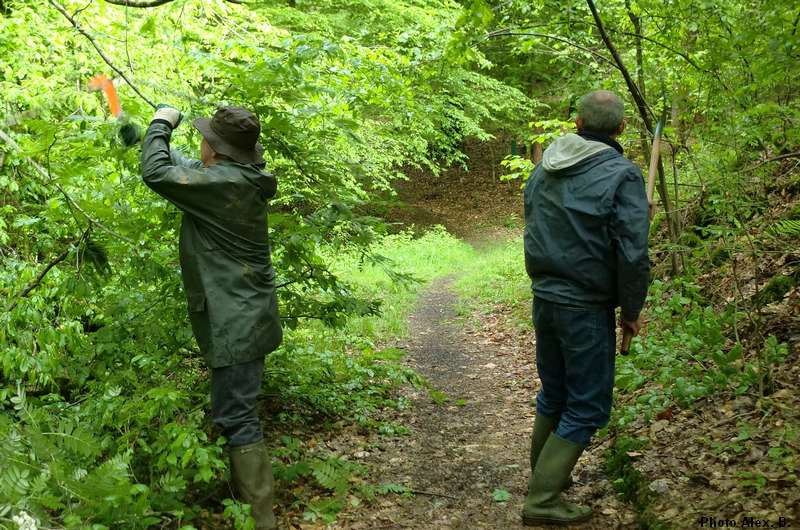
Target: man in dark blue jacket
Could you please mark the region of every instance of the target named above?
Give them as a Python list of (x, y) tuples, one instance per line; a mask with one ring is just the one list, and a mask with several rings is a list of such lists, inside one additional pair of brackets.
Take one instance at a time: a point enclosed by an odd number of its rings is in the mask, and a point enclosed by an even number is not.
[(532, 474), (522, 516), (525, 525), (578, 522), (590, 518), (592, 509), (560, 500), (560, 492), (571, 484), (571, 471), (595, 432), (607, 423), (611, 410), (616, 342), (615, 307), (621, 306), (620, 324), (635, 337), (643, 324), (640, 318), (650, 277), (647, 244), (649, 225), (648, 205), (641, 171), (622, 155), (623, 149), (615, 139), (625, 128), (623, 102), (612, 92), (598, 91), (587, 94), (578, 102), (577, 134), (566, 134), (553, 142), (528, 180), (524, 194), (526, 224), (524, 238), (525, 263), (534, 291), (533, 318), (535, 329), (537, 367), (542, 386), (537, 398), (537, 408), (530, 453)]

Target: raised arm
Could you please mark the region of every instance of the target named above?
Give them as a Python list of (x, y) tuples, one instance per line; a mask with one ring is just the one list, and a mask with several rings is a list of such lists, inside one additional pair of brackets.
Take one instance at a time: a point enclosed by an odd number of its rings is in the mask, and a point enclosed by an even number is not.
[(187, 158), (176, 150), (170, 150), (170, 139), (175, 121), (159, 118), (158, 112), (147, 130), (143, 143), (141, 159), (142, 178), (147, 186), (182, 210), (196, 214), (206, 209), (211, 193), (209, 179), (200, 161)]

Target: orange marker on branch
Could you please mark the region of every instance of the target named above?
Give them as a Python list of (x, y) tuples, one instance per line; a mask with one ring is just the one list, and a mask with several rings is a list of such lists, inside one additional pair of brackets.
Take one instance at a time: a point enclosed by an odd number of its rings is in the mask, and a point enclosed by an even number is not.
[(113, 81), (103, 74), (98, 74), (90, 79), (89, 84), (89, 89), (93, 91), (99, 90), (103, 92), (107, 101), (111, 115), (123, 122), (119, 132), (119, 136), (122, 142), (126, 147), (130, 147), (139, 141), (140, 135), (139, 128), (134, 124), (128, 121), (123, 113), (119, 97), (114, 86)]

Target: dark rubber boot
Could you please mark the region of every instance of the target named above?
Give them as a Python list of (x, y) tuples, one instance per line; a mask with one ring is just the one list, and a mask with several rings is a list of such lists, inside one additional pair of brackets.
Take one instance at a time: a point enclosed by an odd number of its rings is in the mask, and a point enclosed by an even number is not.
[(562, 501), (560, 497), (561, 491), (577, 461), (583, 451), (584, 447), (559, 437), (555, 434), (551, 434), (538, 456), (535, 469), (530, 483), (529, 492), (524, 504), (522, 515), (523, 524), (529, 526), (545, 524), (569, 524), (583, 521), (591, 517), (592, 512), (590, 508)]
[(274, 489), (270, 455), (262, 441), (245, 446), (232, 448), (230, 452), (232, 477), (243, 501), (251, 505), (251, 513), (256, 523), (256, 530), (275, 530), (277, 525), (273, 510)]
[[(531, 438), (530, 457), (531, 480), (529, 480), (529, 489), (537, 459), (549, 436), (557, 427), (559, 419), (546, 416), (536, 413), (535, 420)], [(573, 480), (570, 474), (563, 486), (563, 490), (570, 488), (573, 484)]]

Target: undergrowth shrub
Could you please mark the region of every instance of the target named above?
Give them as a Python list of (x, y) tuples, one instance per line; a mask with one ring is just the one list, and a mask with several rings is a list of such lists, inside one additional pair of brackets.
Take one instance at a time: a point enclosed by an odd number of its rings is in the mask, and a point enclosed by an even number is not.
[(732, 306), (720, 312), (702, 300), (699, 286), (680, 280), (667, 282), (656, 280), (651, 286), (648, 298), (647, 312), (649, 321), (644, 334), (634, 341), (630, 357), (617, 357), (616, 388), (623, 402), (626, 395), (635, 394), (636, 399), (614, 410), (615, 424), (621, 428), (643, 416), (647, 420), (670, 406), (687, 407), (696, 400), (715, 392), (730, 392), (742, 394), (758, 386), (772, 366), (783, 361), (788, 353), (787, 345), (779, 343), (774, 337), (768, 337), (762, 349), (748, 355), (743, 344), (733, 339), (735, 322), (745, 318), (744, 314), (735, 312)]
[[(224, 518), (237, 529), (249, 529), (248, 507), (225, 497), (228, 489), (218, 486), (226, 477), (225, 441), (212, 428), (206, 416), (208, 377), (186, 322), (183, 295), (174, 283), (164, 288), (157, 304), (126, 286), (109, 281), (100, 295), (127, 301), (118, 306), (120, 314), (96, 312), (88, 323), (67, 294), (58, 308), (44, 304), (45, 291), (35, 292), (23, 310), (44, 329), (48, 321), (59, 322), (57, 330), (26, 338), (21, 333), (0, 352), (5, 383), (0, 394), (0, 528), (16, 528), (10, 517), (26, 512), (39, 521), (57, 523), (68, 529), (143, 528), (166, 525), (185, 528), (209, 509), (208, 498), (218, 499)], [(288, 332), (283, 346), (267, 358), (263, 400), (273, 416), (269, 421), (291, 429), (350, 422), (388, 434), (404, 434), (404, 427), (379, 421), (376, 411), (407, 406), (395, 391), (401, 386), (426, 384), (416, 373), (401, 364), (404, 352), (387, 344), (405, 332), (405, 319), (422, 284), (451, 271), (474, 254), (471, 248), (439, 227), (416, 238), (407, 232), (377, 240), (368, 253), (356, 247), (336, 253), (322, 248), (357, 299), (379, 299), (375, 314), (352, 314), (337, 328), (309, 318)], [(304, 447), (301, 440), (284, 437), (277, 452), (276, 475), (285, 491), (303, 491), (288, 501), (309, 519), (332, 522), (349, 494), (369, 499), (379, 494), (404, 493), (396, 488), (363, 484), (361, 468), (332, 454), (322, 454)], [(6, 334), (18, 324), (19, 312), (0, 319)], [(37, 345), (46, 345), (47, 351), (36, 352)], [(162, 326), (165, 321), (174, 322), (172, 329)]]

